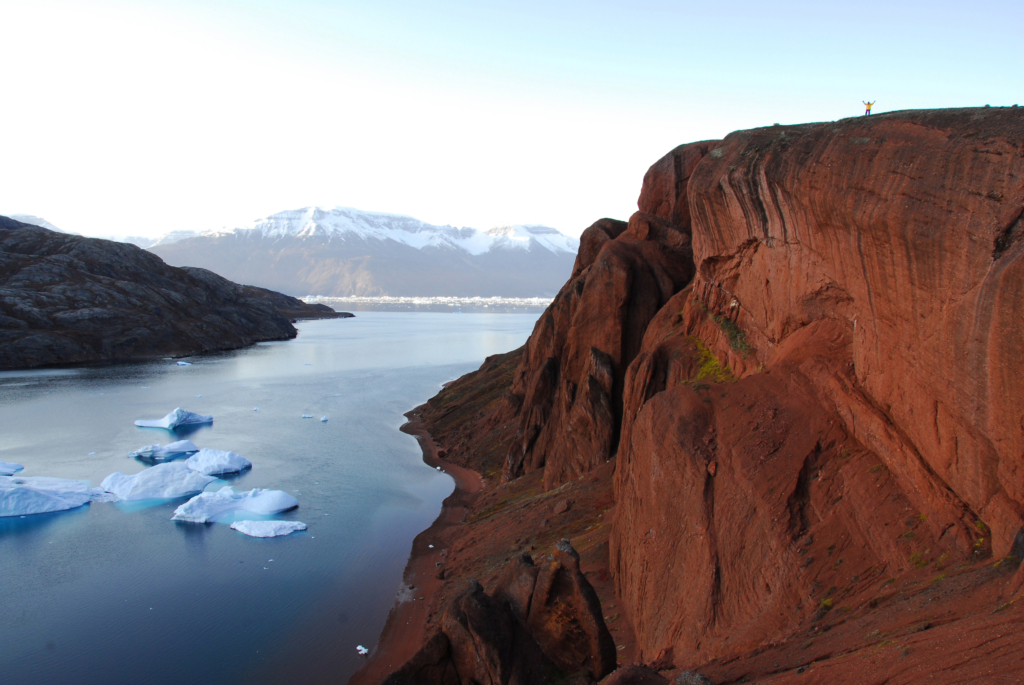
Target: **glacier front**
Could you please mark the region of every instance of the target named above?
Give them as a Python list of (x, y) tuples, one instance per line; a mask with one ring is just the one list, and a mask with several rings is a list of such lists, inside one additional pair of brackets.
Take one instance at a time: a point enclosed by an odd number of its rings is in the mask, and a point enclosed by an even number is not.
[(18, 516), (67, 510), (79, 507), (89, 502), (92, 494), (88, 481), (73, 480), (47, 477), (20, 477), (0, 476), (0, 517)]
[(266, 490), (257, 488), (247, 492), (235, 493), (229, 485), (216, 492), (208, 492), (200, 494), (181, 505), (175, 510), (172, 520), (177, 520), (203, 523), (225, 518), (238, 510), (262, 515), (273, 515), (297, 507), (298, 499), (280, 490)]

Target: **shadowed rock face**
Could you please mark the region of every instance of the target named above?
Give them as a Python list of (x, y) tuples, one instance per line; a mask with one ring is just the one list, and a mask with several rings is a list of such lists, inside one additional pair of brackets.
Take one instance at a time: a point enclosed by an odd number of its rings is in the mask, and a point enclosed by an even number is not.
[(258, 341), (288, 339), (297, 334), (289, 319), (338, 316), (327, 307), (307, 305), (297, 299), (255, 287), (237, 285), (203, 269), (179, 269), (166, 265), (157, 257), (132, 245), (57, 233), (0, 216), (0, 369), (27, 368), (49, 365), (190, 354), (241, 347)]
[(450, 683), (489, 685), (530, 685), (547, 682), (561, 674), (575, 674), (580, 682), (594, 682), (616, 668), (615, 645), (603, 619), (597, 595), (579, 568), (579, 556), (567, 541), (561, 541), (553, 555), (538, 568), (528, 554), (521, 554), (509, 563), (491, 595), (475, 580), (443, 610), (439, 630), (413, 658), (385, 680), (388, 685)]

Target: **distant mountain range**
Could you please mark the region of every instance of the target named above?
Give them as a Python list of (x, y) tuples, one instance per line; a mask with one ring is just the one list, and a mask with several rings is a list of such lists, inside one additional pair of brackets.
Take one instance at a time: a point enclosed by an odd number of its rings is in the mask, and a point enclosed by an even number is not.
[(203, 267), (234, 281), (277, 290), (291, 295), (358, 296), (493, 296), (516, 297), (553, 296), (571, 273), (579, 241), (549, 227), (516, 225), (486, 230), (432, 225), (407, 216), (339, 208), (311, 207), (277, 213), (247, 226), (198, 234), (180, 230), (163, 237), (148, 248), (171, 265)]

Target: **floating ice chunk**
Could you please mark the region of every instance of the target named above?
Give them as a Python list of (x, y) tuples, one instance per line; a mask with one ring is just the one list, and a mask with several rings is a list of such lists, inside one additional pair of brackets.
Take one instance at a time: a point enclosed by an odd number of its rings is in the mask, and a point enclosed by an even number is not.
[(167, 499), (190, 496), (201, 492), (210, 483), (217, 479), (213, 477), (195, 472), (182, 462), (171, 462), (157, 465), (130, 476), (117, 472), (107, 477), (101, 484), (101, 488), (116, 495), (122, 500)]
[(195, 396), (196, 398), (200, 398), (203, 396), (200, 394)]
[(158, 461), (170, 459), (187, 454), (198, 452), (199, 448), (195, 444), (188, 440), (182, 440), (170, 443), (162, 447), (158, 444), (148, 445), (143, 447), (136, 451), (129, 453), (128, 457), (138, 457), (156, 460)]
[(304, 363), (305, 366), (309, 366), (312, 364), (310, 363)]
[(321, 417), (320, 421), (325, 423), (328, 421), (328, 417), (326, 416), (322, 416), (324, 417)]
[(89, 456), (93, 456), (96, 455), (96, 452), (91, 452), (87, 455)]
[(294, 532), (308, 529), (305, 523), (296, 521), (257, 521), (247, 520), (245, 521), (239, 521), (231, 524), (231, 528), (252, 537), (266, 538), (287, 535)]
[(9, 463), (0, 461), (0, 476), (10, 476), (24, 469), (23, 465), (16, 463)]
[(192, 365), (191, 363), (182, 361), (178, 361), (176, 362), (178, 366), (188, 366)]
[(89, 502), (92, 493), (88, 482), (84, 481), (45, 477), (18, 477), (2, 476), (0, 480), (0, 517), (18, 516), (59, 511), (76, 508)]
[(253, 409), (254, 412), (258, 412), (259, 410), (259, 408), (257, 407)]
[(313, 418), (313, 415), (307, 414), (303, 414), (301, 418), (306, 419)]
[(357, 645), (356, 650), (357, 648), (357, 653), (361, 656), (366, 656), (369, 652), (369, 650), (361, 645)]
[(216, 492), (209, 492), (200, 494), (178, 507), (171, 519), (196, 522), (210, 522), (231, 514), (236, 511), (246, 511), (254, 514), (269, 515), (276, 514), (298, 506), (298, 499), (280, 490), (266, 490), (257, 488), (247, 492), (235, 493), (229, 485)]
[(137, 420), (134, 422), (136, 426), (172, 429), (182, 425), (213, 423), (213, 415), (202, 415), (187, 411), (180, 408), (177, 408), (161, 419), (155, 420)]
[(249, 460), (232, 451), (225, 451), (208, 448), (204, 448), (184, 462), (186, 466), (194, 471), (207, 475), (215, 475), (239, 472), (252, 466)]

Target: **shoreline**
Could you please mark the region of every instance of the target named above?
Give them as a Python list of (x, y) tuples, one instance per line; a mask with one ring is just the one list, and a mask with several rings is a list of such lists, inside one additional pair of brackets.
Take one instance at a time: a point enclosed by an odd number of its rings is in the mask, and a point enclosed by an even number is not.
[(455, 480), (455, 490), (443, 501), (440, 513), (431, 525), (415, 537), (403, 575), (403, 593), (412, 588), (409, 599), (400, 602), (397, 596), (377, 643), (365, 663), (348, 681), (348, 685), (377, 685), (411, 658), (425, 643), (426, 618), (434, 611), (437, 594), (444, 582), (436, 576), (446, 568), (447, 556), (462, 521), (470, 506), (485, 486), (481, 475), (473, 470), (446, 463), (437, 455), (438, 447), (422, 422), (421, 415), (426, 405), (422, 404), (404, 414), (408, 420), (399, 430), (416, 438), (422, 450), (424, 463), (435, 468), (439, 466)]

